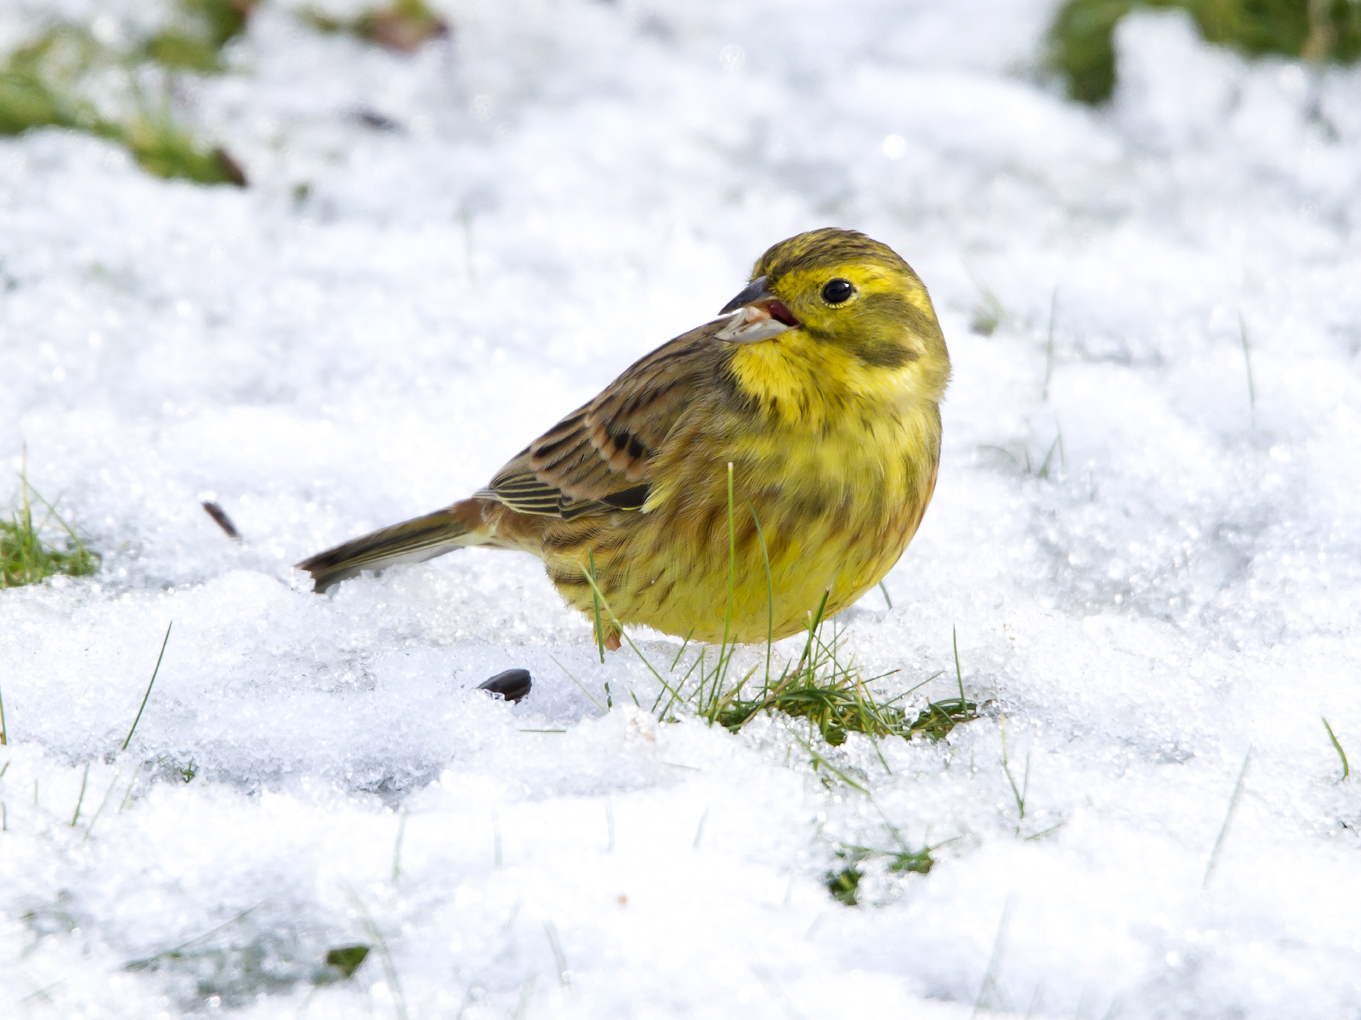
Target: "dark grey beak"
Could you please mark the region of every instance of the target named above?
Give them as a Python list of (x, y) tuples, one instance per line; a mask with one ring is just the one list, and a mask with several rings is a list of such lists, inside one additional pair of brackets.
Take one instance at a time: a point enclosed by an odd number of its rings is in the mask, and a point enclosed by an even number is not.
[(769, 276), (764, 275), (751, 281), (748, 286), (725, 305), (720, 311), (720, 315), (728, 314), (757, 301), (774, 297), (767, 290)]
[(788, 330), (800, 326), (799, 321), (769, 289), (769, 277), (764, 275), (755, 279), (723, 308), (720, 315), (736, 312), (727, 326), (715, 334), (717, 339), (734, 343), (752, 343), (773, 338)]

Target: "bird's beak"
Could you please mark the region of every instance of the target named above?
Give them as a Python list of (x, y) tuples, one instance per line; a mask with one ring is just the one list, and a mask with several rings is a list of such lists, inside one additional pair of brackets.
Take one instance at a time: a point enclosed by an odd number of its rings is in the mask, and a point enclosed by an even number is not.
[(743, 290), (723, 307), (720, 314), (736, 313), (725, 327), (715, 335), (718, 339), (734, 343), (751, 343), (767, 340), (801, 324), (781, 301), (768, 289), (769, 276), (762, 276), (755, 279)]

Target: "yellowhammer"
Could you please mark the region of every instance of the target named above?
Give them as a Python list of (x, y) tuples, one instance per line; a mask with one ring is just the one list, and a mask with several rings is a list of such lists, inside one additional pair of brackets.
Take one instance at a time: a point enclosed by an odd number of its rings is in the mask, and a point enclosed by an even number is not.
[(857, 232), (828, 228), (801, 234), (772, 246), (756, 264), (749, 285), (721, 310), (724, 315), (657, 348), (508, 462), (484, 489), (443, 509), (353, 540), (301, 562), (320, 591), (365, 569), (428, 559), (463, 545), (518, 549), (542, 558), (553, 584), (572, 605), (598, 621), (606, 647), (619, 647), (618, 620), (705, 642), (777, 639), (802, 629), (824, 599), (828, 616), (852, 604), (894, 565), (913, 536), (932, 497), (942, 436), (938, 405), (950, 375), (948, 352), (926, 289), (914, 271), (892, 249)]

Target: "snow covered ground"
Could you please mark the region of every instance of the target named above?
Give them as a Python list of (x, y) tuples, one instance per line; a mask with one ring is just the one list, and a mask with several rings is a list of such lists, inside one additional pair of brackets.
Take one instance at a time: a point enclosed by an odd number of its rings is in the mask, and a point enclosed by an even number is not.
[[(1361, 1016), (1361, 799), (1322, 725), (1361, 763), (1361, 239), (1361, 71), (1244, 61), (1201, 44), (1178, 15), (1141, 15), (1121, 27), (1122, 85), (1109, 111), (1071, 105), (1033, 71), (1051, 4), (1042, 0), (867, 0), (849, 4), (548, 0), (448, 3), (454, 36), (406, 58), (307, 28), (280, 3), (263, 4), (224, 76), (181, 83), (185, 115), (247, 168), (248, 190), (158, 181), (104, 142), (55, 130), (0, 142), (0, 457), (59, 505), (105, 557), (99, 576), (0, 591), (0, 683), (11, 744), (0, 749), (0, 1015), (7, 1017), (967, 1017), (979, 1006), (1030, 1017), (1337, 1018)], [(645, 351), (714, 315), (769, 243), (828, 223), (862, 229), (903, 253), (932, 290), (954, 361), (939, 487), (919, 536), (886, 582), (846, 616), (848, 648), (891, 695), (947, 670), (911, 696), (913, 707), (952, 694), (954, 627), (966, 691), (989, 708), (946, 740), (813, 747), (870, 797), (812, 761), (803, 724), (765, 720), (734, 736), (691, 719), (661, 724), (645, 710), (656, 683), (627, 649), (598, 664), (586, 622), (566, 610), (530, 557), (470, 551), (313, 595), (289, 564), (329, 544), (467, 495), (516, 450)], [(857, 908), (836, 902), (824, 884), (844, 844), (897, 850), (890, 823), (912, 849), (938, 845), (931, 873), (894, 875), (868, 862)], [(7, 45), (49, 10), (94, 19), (108, 4), (7, 2)], [(512, 708), (471, 688), (510, 666), (533, 671), (534, 693)], [(351, 980), (317, 984), (327, 950), (355, 942), (376, 947)], [(166, 658), (129, 750), (120, 752), (171, 620)], [(199, 507), (217, 499), (246, 536), (234, 545)], [(651, 634), (640, 645), (653, 662), (669, 663), (677, 643)]]

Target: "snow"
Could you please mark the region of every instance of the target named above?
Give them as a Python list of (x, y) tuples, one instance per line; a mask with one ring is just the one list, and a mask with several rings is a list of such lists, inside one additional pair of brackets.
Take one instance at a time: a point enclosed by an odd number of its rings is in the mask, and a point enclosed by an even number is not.
[[(0, 141), (0, 456), (60, 506), (105, 557), (100, 575), (0, 591), (0, 685), (11, 744), (0, 749), (0, 1015), (82, 1017), (965, 1017), (982, 1008), (1034, 1017), (1338, 1018), (1361, 1012), (1361, 801), (1320, 721), (1361, 757), (1361, 452), (1361, 71), (1242, 59), (1203, 44), (1175, 12), (1140, 13), (1119, 28), (1122, 86), (1106, 111), (1069, 104), (1035, 69), (1050, 2), (661, 3), (442, 3), (456, 34), (407, 58), (306, 28), (283, 3), (261, 5), (225, 76), (180, 82), (185, 115), (248, 169), (246, 191), (154, 180), (105, 142), (54, 130)], [(471, 550), (313, 595), (289, 564), (329, 544), (457, 499), (643, 352), (714, 315), (769, 243), (827, 223), (862, 229), (903, 253), (931, 288), (954, 361), (939, 487), (920, 533), (886, 584), (845, 615), (847, 648), (890, 697), (944, 670), (907, 703), (953, 695), (955, 630), (965, 688), (987, 711), (943, 741), (820, 744), (797, 721), (764, 718), (737, 735), (648, 712), (658, 684), (627, 648), (599, 664), (586, 621), (566, 610), (532, 558)], [(912, 849), (936, 845), (931, 873), (896, 875), (867, 862), (860, 907), (842, 906), (824, 888), (842, 844), (898, 849), (890, 823)], [(145, 11), (70, 1), (48, 7), (11, 2), (1, 22), (35, 24), (46, 13), (140, 19)], [(376, 947), (351, 980), (317, 984), (327, 949), (360, 941)], [(514, 666), (533, 673), (534, 692), (512, 707), (473, 688)], [(172, 620), (164, 661), (129, 748), (121, 748)], [(1003, 309), (995, 333), (970, 331), (987, 290)], [(218, 500), (246, 539), (233, 544), (200, 508)], [(641, 633), (640, 650), (664, 669), (678, 644)], [(400, 125), (388, 132), (361, 123), (365, 109)], [(813, 761), (809, 746), (870, 795)]]

